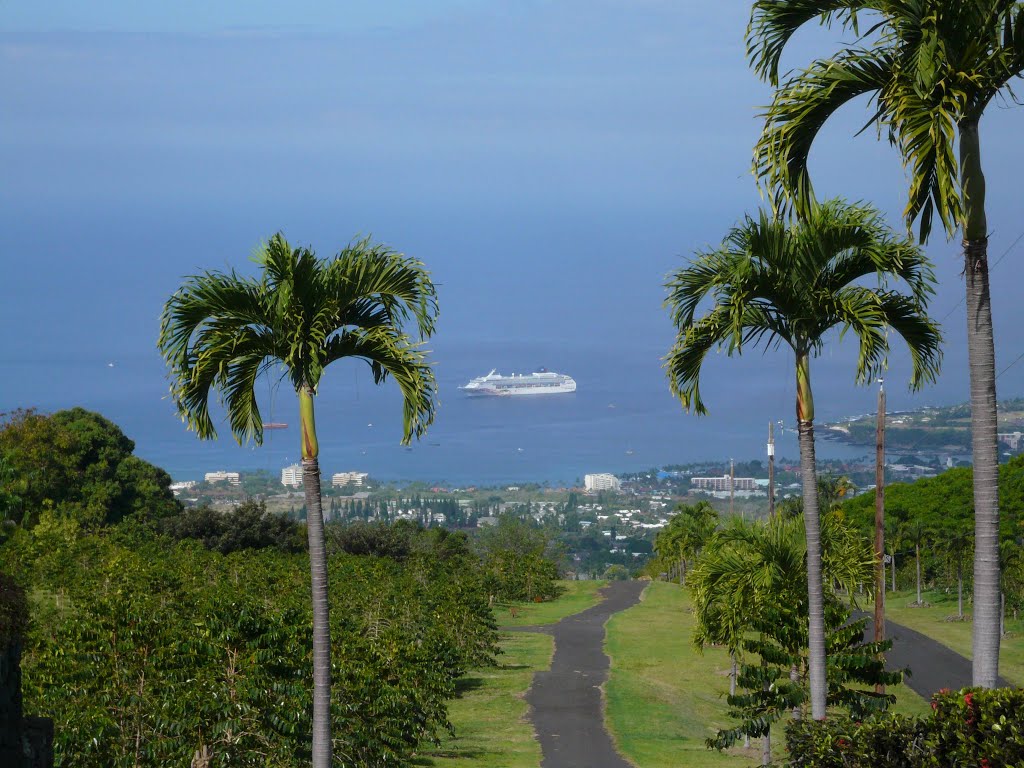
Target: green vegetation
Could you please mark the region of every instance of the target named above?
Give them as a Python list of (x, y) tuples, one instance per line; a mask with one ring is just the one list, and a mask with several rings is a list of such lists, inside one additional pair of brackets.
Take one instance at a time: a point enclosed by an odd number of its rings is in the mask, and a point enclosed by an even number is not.
[[(331, 364), (346, 357), (367, 362), (377, 385), (392, 376), (403, 394), (403, 444), (423, 434), (434, 418), (436, 386), (433, 371), (419, 343), (431, 336), (437, 314), (436, 291), (422, 263), (365, 240), (351, 244), (329, 261), (320, 260), (309, 248), (293, 249), (279, 232), (257, 250), (255, 261), (263, 268), (259, 279), (246, 278), (236, 273), (209, 272), (192, 277), (164, 304), (158, 346), (170, 372), (172, 398), (184, 422), (203, 440), (217, 437), (209, 409), (211, 393), (220, 393), (235, 440), (262, 444), (263, 428), (255, 390), (258, 377), (279, 364), (296, 392), (300, 416), (301, 450), (311, 578), (313, 634), (313, 704), (312, 763), (315, 768), (331, 768), (331, 636), (319, 458), (314, 402), (323, 372)], [(406, 334), (409, 324), (419, 341)]]
[[(439, 747), (427, 749), (420, 758), (413, 761), (414, 765), (453, 768), (470, 765), (482, 768), (536, 768), (541, 762), (541, 750), (529, 721), (525, 695), (531, 684), (534, 673), (548, 669), (554, 651), (552, 638), (548, 635), (529, 633), (507, 633), (502, 635), (500, 663), (496, 666), (473, 670), (457, 684), (457, 697), (450, 706), (450, 718), (456, 735), (443, 738)], [(557, 606), (561, 599), (549, 605)]]
[(966, 689), (956, 692), (939, 693), (932, 699), (932, 710), (919, 717), (892, 715), (876, 717), (860, 722), (829, 719), (822, 721), (805, 720), (791, 722), (786, 735), (788, 755), (786, 765), (796, 768), (876, 768), (883, 765), (904, 768), (945, 768), (949, 766), (979, 766), (983, 768), (1020, 765), (1024, 760), (1024, 729), (1021, 725), (1020, 713), (1024, 703), (1024, 689)]
[(724, 648), (707, 648), (701, 653), (694, 648), (692, 640), (696, 625), (687, 591), (676, 585), (655, 581), (647, 587), (639, 604), (610, 618), (607, 627), (606, 651), (611, 659), (610, 679), (606, 685), (607, 724), (622, 753), (637, 765), (647, 768), (674, 768), (678, 766), (748, 766), (758, 751), (742, 755), (738, 749), (724, 754), (708, 750), (705, 742), (719, 730), (729, 726), (724, 695), (728, 690), (729, 656)]
[(0, 540), (16, 526), (32, 527), (46, 509), (63, 516), (72, 517), (86, 528), (112, 524), (132, 515), (155, 519), (177, 512), (181, 509), (170, 490), (171, 477), (165, 472), (133, 455), (134, 443), (114, 424), (100, 415), (79, 407), (45, 415), (29, 409), (0, 414), (0, 511), (6, 524), (0, 527)]
[(567, 616), (576, 614), (598, 603), (601, 598), (598, 592), (607, 582), (597, 580), (558, 581), (555, 585), (559, 592), (557, 599), (551, 601), (519, 603), (510, 604), (497, 609), (497, 616), (499, 627), (540, 626), (556, 623)]
[[(536, 768), (541, 762), (540, 747), (529, 721), (525, 696), (535, 672), (548, 670), (554, 651), (553, 640), (549, 635), (519, 632), (501, 634), (500, 646), (502, 651), (498, 665), (472, 670), (457, 686), (458, 695), (450, 707), (450, 718), (456, 736), (442, 739), (440, 747), (427, 751), (417, 765), (454, 768), (470, 761), (473, 766), (500, 768)], [(605, 583), (596, 581), (562, 581), (557, 584), (560, 595), (556, 600), (540, 603), (513, 603), (498, 612), (500, 627), (536, 626), (555, 623), (590, 607), (601, 599), (597, 592)]]
[[(948, 238), (961, 233), (963, 249), (974, 485), (975, 555), (974, 560), (975, 606), (973, 682), (988, 688), (997, 683), (1000, 639), (999, 506), (996, 371), (988, 260), (988, 227), (979, 123), (990, 104), (1013, 97), (1012, 82), (1024, 72), (1024, 16), (1019, 3), (1002, 0), (936, 0), (926, 3), (802, 0), (796, 3), (756, 0), (748, 29), (748, 51), (754, 71), (776, 90), (765, 115), (765, 126), (754, 151), (754, 172), (778, 207), (793, 207), (802, 220), (814, 215), (817, 205), (807, 163), (815, 139), (827, 119), (852, 101), (868, 97), (871, 125), (896, 148), (908, 173), (908, 200), (904, 213), (908, 229), (918, 221), (920, 243), (927, 243), (936, 214)], [(780, 83), (779, 63), (789, 40), (810, 21), (853, 32), (855, 40), (836, 54), (788, 71)], [(871, 15), (869, 41), (860, 36), (859, 22), (865, 13)]]
[[(23, 665), (26, 711), (55, 718), (57, 760), (86, 768), (186, 764), (198, 753), (219, 765), (287, 768), (308, 763), (312, 689), (308, 673), (311, 651), (308, 559), (301, 549), (300, 525), (266, 515), (260, 504), (251, 503), (228, 515), (197, 509), (152, 522), (141, 515), (90, 533), (74, 518), (46, 509), (32, 528), (19, 527), (0, 548), (0, 558), (33, 597)], [(525, 765), (537, 765), (537, 746), (521, 714), (526, 704), (504, 693), (526, 691), (534, 669), (547, 668), (552, 651), (549, 637), (513, 634), (502, 638), (507, 654), (496, 667), (498, 631), (490, 605), (493, 582), (464, 534), (407, 523), (334, 532), (330, 525), (331, 638), (335, 648), (332, 711), (335, 759), (348, 766), (403, 765), (434, 742), (450, 753), (479, 755), (482, 764), (502, 765), (507, 755), (521, 755)], [(554, 620), (596, 601), (596, 584), (564, 586), (570, 597), (559, 606), (528, 602), (522, 610), (543, 612), (537, 620)], [(466, 724), (452, 741), (452, 711)]]
[[(852, 331), (860, 344), (855, 379), (864, 384), (883, 371), (889, 352), (889, 328), (908, 345), (912, 363), (911, 386), (915, 389), (935, 379), (941, 357), (939, 328), (926, 314), (926, 303), (933, 290), (934, 274), (922, 251), (887, 227), (881, 215), (872, 208), (835, 199), (806, 208), (799, 220), (791, 222), (764, 211), (733, 228), (718, 249), (698, 253), (696, 259), (670, 277), (667, 303), (678, 335), (666, 358), (670, 388), (686, 407), (701, 415), (707, 413), (699, 390), (702, 367), (710, 350), (724, 348), (729, 355), (762, 345), (770, 349), (785, 344), (794, 354), (807, 553), (809, 638), (809, 686), (812, 717), (825, 718), (827, 703), (826, 661), (819, 508), (813, 426), (815, 412), (809, 361), (823, 352), (826, 333)], [(908, 294), (889, 288), (893, 284), (906, 285)], [(873, 288), (860, 282), (874, 278)]]

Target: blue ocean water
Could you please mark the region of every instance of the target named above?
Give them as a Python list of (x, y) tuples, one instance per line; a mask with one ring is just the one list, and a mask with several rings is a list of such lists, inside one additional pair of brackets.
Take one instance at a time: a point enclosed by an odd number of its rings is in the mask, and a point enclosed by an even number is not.
[[(707, 460), (763, 458), (768, 421), (793, 422), (793, 390), (788, 356), (782, 353), (710, 361), (703, 391), (711, 416), (687, 415), (669, 392), (660, 363), (661, 348), (653, 343), (612, 351), (595, 342), (588, 345), (553, 343), (440, 343), (432, 344), (440, 403), (435, 421), (424, 438), (407, 448), (401, 445), (401, 399), (393, 381), (375, 387), (366, 365), (352, 360), (334, 364), (325, 374), (316, 404), (322, 463), (325, 473), (358, 470), (384, 480), (422, 480), (457, 486), (520, 482), (579, 483), (585, 473), (637, 471), (667, 464)], [(51, 366), (52, 375), (40, 379), (38, 362), (4, 362), (6, 386), (1, 408), (34, 405), (46, 411), (81, 404), (113, 419), (136, 443), (137, 454), (169, 471), (176, 480), (195, 479), (214, 469), (276, 472), (299, 458), (296, 399), (287, 382), (262, 381), (257, 389), (264, 420), (290, 423), (289, 429), (268, 431), (263, 446), (237, 446), (223, 421), (216, 441), (201, 441), (185, 429), (169, 400), (161, 362), (155, 352), (126, 360), (82, 359)], [(529, 398), (472, 398), (458, 391), (459, 385), (496, 367), (501, 373), (526, 372), (542, 366), (572, 375), (578, 381), (577, 393)], [(875, 395), (846, 381), (843, 387), (850, 394), (825, 413), (866, 412)], [(824, 457), (857, 458), (868, 451), (819, 440), (819, 454)], [(798, 456), (794, 433), (785, 429), (778, 433), (778, 456)], [(822, 383), (823, 394), (836, 388)]]

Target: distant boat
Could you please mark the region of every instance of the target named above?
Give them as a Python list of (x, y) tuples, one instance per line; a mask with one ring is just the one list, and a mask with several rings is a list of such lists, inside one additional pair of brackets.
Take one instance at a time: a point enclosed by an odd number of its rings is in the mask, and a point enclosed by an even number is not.
[(288, 423), (279, 422), (266, 422), (262, 424), (262, 428), (266, 430), (272, 430), (285, 429), (288, 427)]
[(459, 389), (471, 395), (506, 396), (517, 396), (566, 393), (576, 392), (576, 381), (567, 375), (548, 371), (543, 369), (529, 374), (513, 374), (509, 376), (502, 376), (492, 369), (487, 375), (475, 378)]

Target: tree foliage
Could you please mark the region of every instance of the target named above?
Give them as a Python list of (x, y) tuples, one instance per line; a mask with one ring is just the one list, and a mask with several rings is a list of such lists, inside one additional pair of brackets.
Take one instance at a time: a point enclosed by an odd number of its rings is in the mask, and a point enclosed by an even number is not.
[[(84, 535), (74, 519), (47, 514), (34, 530), (18, 530), (0, 551), (18, 581), (33, 594), (33, 620), (25, 640), (24, 681), (27, 711), (55, 718), (57, 759), (60, 765), (92, 767), (188, 765), (197, 750), (208, 750), (214, 766), (290, 766), (308, 765), (313, 687), (308, 672), (312, 650), (307, 557), (270, 547), (223, 554), (196, 541), (156, 537), (144, 527), (124, 526)], [(350, 766), (406, 765), (417, 747), (451, 730), (446, 710), (457, 680), (470, 666), (492, 663), (497, 652), (495, 622), (475, 559), (465, 550), (458, 556), (428, 542), (417, 542), (406, 559), (338, 554), (328, 561), (333, 582), (330, 629), (335, 649), (332, 714), (336, 765)]]
[(99, 414), (77, 407), (47, 415), (31, 410), (19, 410), (0, 416), (0, 455), (7, 469), (0, 476), (0, 494), (5, 500), (7, 518), (20, 525), (33, 526), (44, 508), (52, 508), (89, 526), (112, 524), (134, 514), (156, 519), (181, 510), (170, 489), (171, 478), (166, 472), (133, 455), (134, 443), (116, 425)]

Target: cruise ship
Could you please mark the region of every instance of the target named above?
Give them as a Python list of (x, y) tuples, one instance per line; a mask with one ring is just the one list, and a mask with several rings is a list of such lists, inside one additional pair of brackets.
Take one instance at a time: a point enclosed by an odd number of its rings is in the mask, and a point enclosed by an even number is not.
[(487, 375), (475, 378), (460, 388), (470, 395), (509, 396), (555, 394), (576, 392), (576, 382), (569, 375), (542, 370), (527, 374), (513, 374), (509, 376), (503, 376), (492, 370)]

